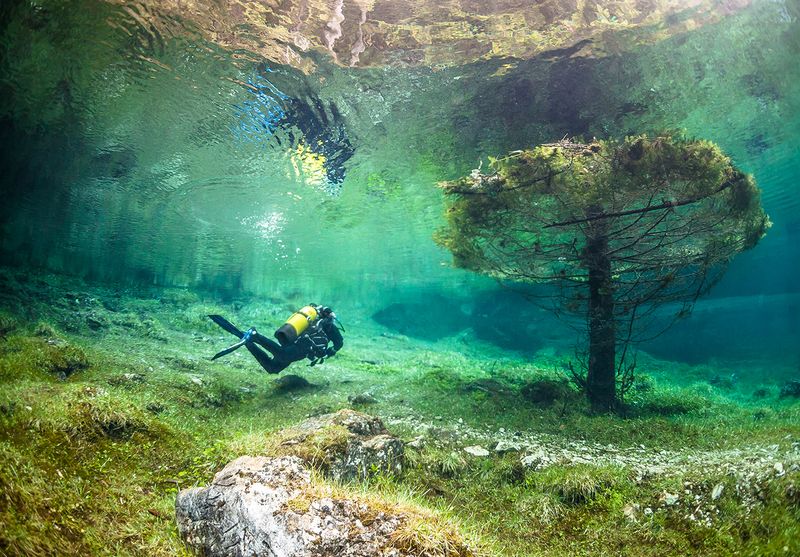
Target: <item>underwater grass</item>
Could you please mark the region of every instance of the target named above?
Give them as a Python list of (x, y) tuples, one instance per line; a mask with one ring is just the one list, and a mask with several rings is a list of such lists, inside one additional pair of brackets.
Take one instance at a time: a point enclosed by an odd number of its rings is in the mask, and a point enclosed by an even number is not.
[[(281, 431), (306, 417), (349, 407), (348, 395), (369, 390), (378, 399), (366, 411), (383, 417), (390, 429), (409, 440), (423, 434), (424, 448), (407, 450), (406, 473), (398, 477), (382, 475), (368, 483), (341, 485), (339, 491), (401, 503), (406, 497), (418, 509), (429, 509), (446, 522), (412, 521), (397, 542), (423, 555), (452, 524), (491, 556), (584, 555), (627, 553), (639, 555), (774, 555), (799, 554), (797, 470), (738, 494), (734, 480), (718, 471), (682, 472), (674, 476), (638, 479), (630, 470), (613, 466), (557, 465), (536, 472), (521, 466), (518, 452), (477, 459), (462, 451), (465, 445), (485, 444), (501, 432), (540, 435), (556, 444), (576, 440), (644, 451), (698, 452), (772, 445), (788, 451), (800, 430), (800, 405), (792, 398), (779, 398), (776, 385), (763, 397), (751, 397), (742, 386), (712, 385), (715, 368), (691, 369), (691, 384), (678, 385), (654, 362), (645, 363), (643, 380), (628, 398), (625, 416), (592, 415), (550, 360), (486, 359), (467, 350), (419, 348), (405, 339), (388, 339), (378, 353), (373, 344), (352, 334), (343, 353), (320, 367), (291, 369), (317, 386), (300, 392), (276, 388), (244, 353), (211, 363), (205, 358), (230, 339), (202, 326), (205, 310), (237, 315), (234, 307), (176, 293), (176, 300), (112, 296), (87, 287), (45, 279), (45, 296), (10, 293), (27, 299), (24, 313), (5, 310), (12, 324), (0, 341), (0, 555), (187, 555), (174, 528), (174, 497), (178, 489), (207, 483), (224, 464), (241, 454), (269, 454), (283, 439)], [(694, 509), (663, 506), (663, 493), (682, 493), (685, 481), (705, 497), (718, 484), (725, 485), (710, 527), (685, 517)], [(305, 447), (309, 456), (324, 459), (326, 448), (342, 439), (333, 434)], [(240, 307), (246, 315), (269, 315), (273, 307)], [(78, 292), (79, 306), (61, 294), (59, 287)], [(104, 326), (96, 330), (87, 325), (89, 317)], [(68, 300), (61, 305), (47, 302), (54, 298)]]
[[(743, 505), (728, 476), (704, 478), (710, 494), (710, 485), (725, 482), (727, 492), (713, 505), (706, 499), (700, 507), (708, 510), (714, 521), (707, 525), (699, 519), (687, 518), (696, 505), (669, 507), (663, 503), (664, 492), (683, 493), (686, 477), (658, 479), (642, 483), (635, 482), (629, 471), (612, 467), (576, 466), (552, 467), (540, 472), (526, 472), (522, 481), (511, 481), (501, 471), (503, 467), (467, 466), (457, 476), (444, 477), (425, 464), (427, 455), (409, 470), (406, 481), (425, 491), (430, 499), (448, 504), (462, 517), (480, 525), (484, 536), (496, 541), (501, 555), (544, 555), (553, 556), (615, 554), (623, 548), (623, 554), (640, 555), (791, 555), (800, 548), (796, 535), (800, 513), (796, 492), (797, 474), (756, 488), (759, 494), (758, 504), (750, 509)], [(692, 482), (692, 489), (703, 487)]]

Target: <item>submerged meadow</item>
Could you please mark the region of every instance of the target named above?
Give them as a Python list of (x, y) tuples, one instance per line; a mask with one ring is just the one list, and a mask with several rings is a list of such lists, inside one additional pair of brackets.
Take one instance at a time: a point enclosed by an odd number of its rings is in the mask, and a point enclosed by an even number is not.
[[(63, 277), (4, 269), (0, 356), (2, 457), (3, 551), (8, 554), (111, 554), (172, 555), (186, 552), (175, 532), (174, 501), (178, 490), (207, 482), (226, 462), (241, 455), (279, 455), (283, 430), (310, 417), (351, 409), (381, 417), (390, 431), (406, 443), (405, 463), (401, 473), (380, 473), (365, 481), (324, 488), (436, 516), (442, 523), (423, 521), (429, 546), (414, 555), (447, 555), (448, 527), (472, 542), (476, 555), (704, 554), (790, 555), (798, 551), (798, 467), (800, 463), (800, 387), (789, 376), (736, 379), (737, 369), (719, 365), (677, 365), (653, 358), (645, 358), (622, 415), (592, 415), (585, 400), (558, 367), (562, 356), (544, 349), (532, 358), (517, 358), (503, 350), (465, 342), (460, 335), (426, 343), (374, 324), (353, 323), (345, 352), (315, 368), (302, 366), (276, 378), (262, 373), (248, 355), (238, 353), (214, 363), (207, 358), (227, 341), (205, 315), (220, 312), (242, 321), (279, 325), (298, 300), (224, 300), (183, 290), (152, 288), (119, 290)], [(338, 442), (334, 434), (310, 441), (311, 462)]]
[[(800, 13), (795, 2), (559, 2), (397, 1), (202, 3), (108, 0), (13, 0), (0, 5), (0, 457), (0, 555), (211, 555), (440, 557), (800, 555), (800, 225), (797, 197), (800, 114)], [(311, 302), (331, 306), (343, 325), (344, 347), (268, 375), (244, 346), (212, 361), (235, 340), (219, 322), (268, 336)]]

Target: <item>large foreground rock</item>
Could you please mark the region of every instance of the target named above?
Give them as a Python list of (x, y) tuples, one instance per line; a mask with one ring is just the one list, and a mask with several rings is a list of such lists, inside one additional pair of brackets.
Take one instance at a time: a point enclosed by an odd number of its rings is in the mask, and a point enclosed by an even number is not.
[(412, 517), (384, 503), (380, 507), (353, 499), (332, 497), (322, 486), (313, 483), (309, 473), (298, 457), (269, 458), (244, 456), (233, 461), (217, 474), (209, 487), (181, 490), (176, 501), (177, 524), (181, 536), (198, 554), (208, 557), (402, 557), (427, 554), (428, 549), (444, 557), (467, 557), (473, 555), (461, 541), (450, 536), (442, 540), (441, 547), (430, 547), (427, 539), (424, 547), (415, 542), (407, 527)]
[(403, 442), (389, 433), (379, 418), (349, 409), (345, 409), (338, 412), (309, 419), (295, 427), (282, 432), (280, 441), (275, 452), (280, 455), (296, 455), (334, 480), (364, 479), (375, 472), (398, 474), (402, 471), (404, 452)]

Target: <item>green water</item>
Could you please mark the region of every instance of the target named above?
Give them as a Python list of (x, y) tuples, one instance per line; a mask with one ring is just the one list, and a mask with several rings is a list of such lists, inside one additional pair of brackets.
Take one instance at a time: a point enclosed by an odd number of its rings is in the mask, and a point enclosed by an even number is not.
[[(644, 3), (565, 3), (377, 2), (209, 3), (181, 7), (180, 3), (10, 0), (0, 6), (0, 330), (0, 439), (1, 485), (0, 554), (172, 554), (184, 550), (167, 520), (175, 494), (167, 482), (180, 474), (203, 485), (225, 461), (253, 447), (253, 436), (349, 405), (347, 396), (370, 391), (379, 402), (361, 409), (382, 416), (406, 441), (422, 434), (442, 439), (394, 489), (417, 488), (425, 505), (454, 507), (458, 518), (501, 555), (584, 555), (594, 546), (582, 531), (597, 527), (599, 554), (800, 555), (797, 495), (786, 486), (797, 479), (798, 404), (780, 391), (800, 379), (800, 202), (800, 10), (793, 0), (675, 4), (647, 19)], [(693, 315), (638, 348), (642, 381), (619, 416), (595, 416), (565, 374), (564, 365), (586, 341), (565, 322), (485, 276), (458, 269), (432, 236), (444, 225), (445, 199), (436, 184), (487, 167), (491, 157), (568, 137), (609, 139), (668, 129), (716, 142), (738, 167), (755, 177), (773, 226), (756, 247), (735, 257), (721, 282), (696, 304)], [(788, 473), (765, 487), (761, 522), (740, 513), (746, 499), (725, 501), (716, 527), (698, 531), (678, 512), (614, 532), (626, 504), (652, 506), (671, 483), (638, 484), (597, 476), (620, 490), (577, 506), (562, 500), (552, 519), (538, 524), (552, 477), (505, 483), (513, 458), (490, 464), (446, 460), (470, 442), (492, 444), (499, 430), (624, 446), (707, 451), (777, 446)], [(232, 341), (204, 318), (209, 312), (270, 332), (309, 300), (332, 305), (347, 328), (344, 351), (318, 368), (299, 363), (290, 369), (323, 388), (309, 392), (279, 393), (244, 350), (211, 364), (206, 358)], [(137, 433), (85, 435), (73, 410), (86, 403), (87, 389), (101, 389)], [(532, 380), (554, 381), (564, 389), (551, 406), (526, 397)], [(713, 486), (722, 476), (685, 469), (679, 479)], [(339, 36), (328, 14), (336, 3), (343, 18)], [(103, 532), (117, 519), (113, 544), (102, 546)], [(107, 455), (110, 471), (79, 451)], [(520, 533), (538, 527), (547, 533), (540, 543)], [(452, 465), (462, 471), (438, 476), (424, 472)], [(108, 509), (114, 496), (125, 502), (117, 518)], [(144, 519), (133, 511), (138, 504), (158, 510)], [(42, 504), (37, 497), (63, 497), (63, 506)], [(53, 474), (68, 478), (46, 491)], [(35, 505), (31, 518), (22, 517), (24, 505)], [(31, 463), (37, 451), (51, 460)], [(126, 383), (125, 373), (147, 378)]]

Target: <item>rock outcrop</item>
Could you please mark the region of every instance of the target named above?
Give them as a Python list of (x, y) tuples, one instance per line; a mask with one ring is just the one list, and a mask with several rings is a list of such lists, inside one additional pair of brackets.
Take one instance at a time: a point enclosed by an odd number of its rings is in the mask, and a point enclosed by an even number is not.
[(402, 441), (388, 433), (380, 419), (354, 410), (345, 409), (338, 412), (308, 419), (295, 427), (284, 431), (281, 435), (281, 440), (275, 450), (275, 454), (298, 456), (307, 463), (320, 470), (327, 476), (336, 480), (364, 479), (375, 473), (387, 473), (398, 474), (402, 471), (404, 450)]
[[(368, 514), (366, 507), (354, 502), (308, 497), (311, 488), (310, 475), (300, 459), (295, 457), (270, 458), (245, 456), (233, 461), (217, 474), (209, 487), (183, 490), (176, 499), (177, 524), (182, 538), (199, 553), (206, 556), (247, 556), (286, 557), (320, 555), (364, 556), (391, 555), (382, 551), (388, 544), (390, 535), (400, 525), (401, 517), (378, 514), (365, 527), (364, 520)], [(293, 510), (291, 502), (306, 508)]]
[(430, 547), (427, 539), (422, 547), (414, 541), (413, 528), (415, 517), (387, 503), (378, 505), (348, 498), (332, 496), (332, 491), (313, 481), (309, 472), (300, 459), (292, 456), (275, 458), (243, 456), (233, 461), (217, 474), (209, 487), (181, 490), (176, 501), (177, 522), (180, 535), (198, 554), (208, 557), (401, 557), (426, 554), (448, 557), (469, 557), (473, 553), (459, 540), (447, 534), (436, 547)]

